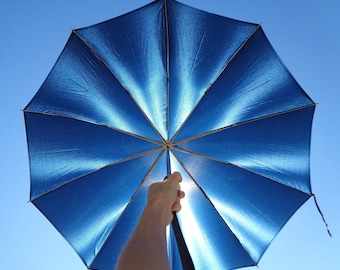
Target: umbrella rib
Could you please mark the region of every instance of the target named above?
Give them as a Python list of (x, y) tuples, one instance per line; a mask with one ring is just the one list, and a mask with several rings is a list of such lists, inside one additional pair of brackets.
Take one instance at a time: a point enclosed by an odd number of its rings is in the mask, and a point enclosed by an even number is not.
[[(229, 226), (220, 214), (213, 203), (210, 199), (209, 197), (202, 188), (197, 182), (184, 165), (174, 152), (172, 150), (172, 152), (174, 156), (186, 172), (194, 183), (213, 208), (216, 213), (222, 221), (227, 227), (233, 236), (239, 243), (242, 248), (246, 253), (252, 261), (254, 264), (254, 266), (257, 266), (257, 264), (252, 257), (249, 252), (241, 242), (238, 237), (237, 237)], [(176, 149), (180, 150), (180, 151), (182, 150), (176, 147)], [(197, 154), (192, 152), (191, 154)], [(203, 155), (198, 154), (198, 155), (203, 156)], [(187, 150), (183, 151), (186, 152), (186, 151)]]
[(78, 121), (85, 123), (108, 128), (121, 133), (146, 141), (159, 145), (161, 145), (163, 144), (159, 141), (154, 140), (140, 135), (136, 134), (117, 128), (104, 124), (96, 122), (91, 122), (93, 121), (86, 120), (72, 116), (71, 116), (60, 114), (53, 113), (41, 112), (26, 110), (26, 109), (22, 111), (25, 113), (30, 113), (44, 115), (54, 117), (58, 117), (65, 118)]
[(194, 136), (175, 142), (174, 144), (177, 145), (191, 141), (197, 139), (210, 135), (226, 130), (231, 128), (250, 123), (270, 118), (289, 113), (296, 111), (305, 109), (316, 105), (315, 103), (311, 103), (306, 105), (295, 108), (280, 112), (274, 113), (270, 115), (263, 116), (256, 118), (250, 119), (240, 122), (214, 130), (205, 132), (201, 134)]
[[(164, 148), (163, 150), (157, 158), (141, 182), (139, 186), (131, 197), (129, 201), (127, 203), (124, 209), (118, 218), (110, 232), (105, 240), (102, 245), (97, 254), (99, 254), (102, 249), (104, 248), (113, 232), (114, 232), (120, 221), (123, 217), (129, 206), (133, 201), (137, 194), (140, 190), (152, 172), (159, 162), (162, 156), (163, 156), (165, 152)], [(94, 261), (92, 261), (92, 262), (90, 265), (90, 270), (92, 265)]]
[(192, 109), (186, 118), (176, 132), (171, 139), (172, 143), (173, 142), (193, 113), (198, 106), (204, 98), (206, 95), (211, 89), (213, 85), (214, 85), (221, 75), (226, 69), (236, 56), (242, 49), (245, 45), (255, 33), (261, 26), (261, 24), (258, 24), (254, 31), (250, 34), (247, 38), (234, 53), (226, 63), (221, 70), (212, 83), (210, 83), (207, 87), (207, 88), (196, 104)]
[[(163, 149), (162, 147), (157, 147), (157, 148), (133, 155), (123, 159), (116, 161), (89, 172), (72, 179), (57, 186), (43, 193), (31, 200), (29, 201), (31, 202), (44, 196), (56, 190), (73, 182), (79, 180), (83, 179), (82, 178), (102, 170), (106, 168), (120, 164), (137, 158), (151, 154)], [(164, 151), (165, 150), (161, 151), (164, 152)]]
[(94, 51), (91, 47), (76, 31), (77, 30), (72, 30), (72, 34), (73, 32), (77, 38), (87, 47), (90, 51), (106, 68), (112, 75), (126, 92), (127, 93), (146, 119), (154, 130), (163, 141), (164, 139), (147, 115), (138, 103), (134, 98), (131, 93), (123, 84), (114, 73), (108, 65), (100, 55)]
[(166, 81), (167, 79), (166, 86), (167, 95), (166, 106), (166, 129), (168, 134), (166, 139), (168, 140), (169, 138), (169, 123), (170, 111), (169, 113), (170, 107), (170, 49), (169, 30), (169, 24), (168, 15), (167, 4), (167, 0), (164, 0), (164, 15), (166, 35)]
[(268, 180), (269, 181), (274, 182), (281, 185), (295, 190), (302, 193), (312, 196), (312, 194), (308, 193), (298, 189), (295, 187), (287, 185), (274, 179), (268, 177), (259, 173), (240, 166), (234, 163), (233, 163), (209, 156), (196, 152), (192, 151), (176, 146), (173, 148), (181, 152), (182, 152), (196, 156), (210, 160), (225, 164), (236, 167), (240, 169), (244, 170), (251, 173), (262, 177)]

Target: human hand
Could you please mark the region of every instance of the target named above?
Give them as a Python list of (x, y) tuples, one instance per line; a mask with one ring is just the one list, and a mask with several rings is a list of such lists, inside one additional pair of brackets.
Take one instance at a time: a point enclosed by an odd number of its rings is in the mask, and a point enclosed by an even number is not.
[(173, 218), (173, 212), (180, 212), (181, 208), (180, 200), (185, 196), (184, 192), (180, 190), (180, 184), (179, 184), (182, 180), (181, 174), (179, 172), (175, 172), (168, 177), (164, 182), (160, 182), (150, 185), (148, 192), (148, 207), (150, 207), (159, 214), (161, 218), (161, 222), (165, 225), (169, 225)]

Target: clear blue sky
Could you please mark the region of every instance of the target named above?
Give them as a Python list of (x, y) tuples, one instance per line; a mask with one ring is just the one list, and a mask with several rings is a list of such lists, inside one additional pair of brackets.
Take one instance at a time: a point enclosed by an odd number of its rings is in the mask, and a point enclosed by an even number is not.
[[(340, 183), (338, 174), (340, 146), (340, 108), (339, 104), (340, 94), (340, 2), (336, 0), (321, 1), (293, 0), (280, 1), (260, 0), (239, 0), (235, 1), (217, 0), (182, 0), (183, 3), (221, 15), (241, 20), (260, 23), (276, 51), (296, 79), (314, 101), (318, 103), (313, 125), (311, 165), (312, 187), (333, 234), (333, 238), (329, 237), (313, 201), (309, 200), (293, 217), (268, 249), (259, 264), (261, 270), (336, 270), (340, 269), (340, 209)], [(72, 28), (79, 28), (112, 18), (148, 3), (148, 0), (107, 0), (91, 1), (67, 0), (51, 1), (33, 0), (29, 1), (13, 0), (0, 2), (0, 31), (1, 35), (0, 50), (1, 61), (0, 76), (1, 143), (0, 184), (0, 246), (1, 268), (11, 270), (23, 269), (28, 270), (81, 270), (86, 268), (73, 250), (32, 204), (27, 202), (29, 198), (29, 172), (24, 121), (22, 110), (38, 89), (51, 69), (67, 40)]]

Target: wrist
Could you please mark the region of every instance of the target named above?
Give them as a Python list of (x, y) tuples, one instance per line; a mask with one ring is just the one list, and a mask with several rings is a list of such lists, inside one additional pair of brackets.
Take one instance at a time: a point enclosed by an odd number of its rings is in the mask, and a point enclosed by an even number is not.
[(165, 227), (171, 223), (173, 216), (171, 209), (166, 208), (168, 207), (161, 206), (161, 204), (156, 202), (148, 202), (148, 203), (143, 212), (143, 215), (150, 221), (151, 221), (157, 226)]

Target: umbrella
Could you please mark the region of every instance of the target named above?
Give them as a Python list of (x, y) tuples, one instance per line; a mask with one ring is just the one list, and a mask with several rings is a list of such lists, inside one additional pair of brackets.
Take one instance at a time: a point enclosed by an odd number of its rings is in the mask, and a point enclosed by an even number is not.
[(169, 258), (172, 269), (228, 269), (256, 265), (274, 238), (297, 209), (313, 195), (311, 191), (309, 165), (311, 127), (315, 104), (302, 89), (280, 60), (267, 39), (260, 25), (227, 18), (201, 11), (172, 0), (156, 0), (141, 8), (121, 16), (89, 27), (73, 30), (65, 47), (54, 66), (39, 90), (24, 110), (30, 166), (31, 186), (30, 200), (46, 217), (74, 248), (89, 269), (113, 269), (121, 250), (131, 234), (145, 205), (148, 186), (174, 171), (181, 172), (183, 179), (182, 187), (187, 194), (182, 203), (182, 211), (176, 215), (167, 233)]

